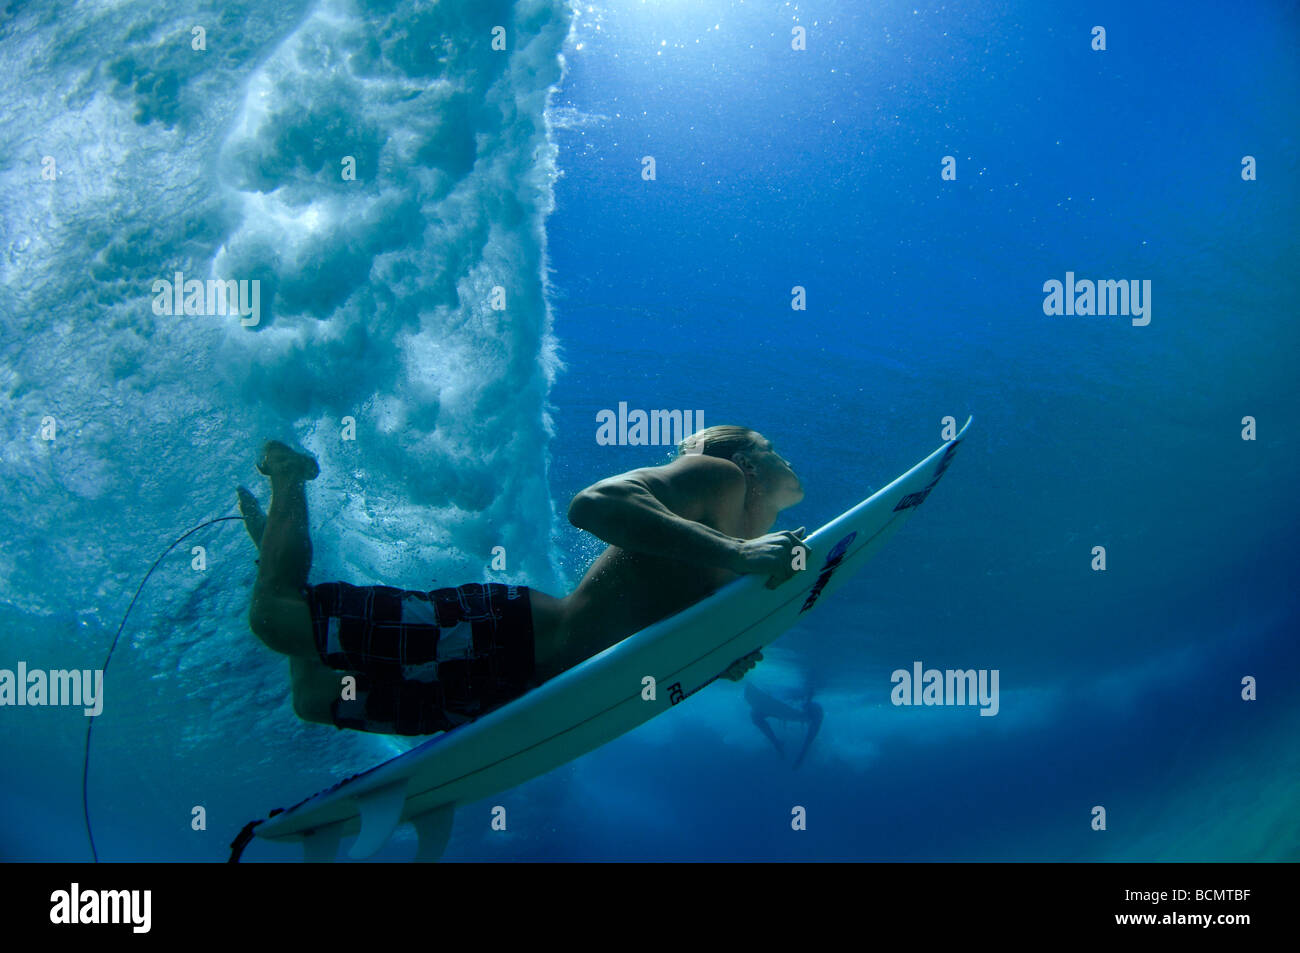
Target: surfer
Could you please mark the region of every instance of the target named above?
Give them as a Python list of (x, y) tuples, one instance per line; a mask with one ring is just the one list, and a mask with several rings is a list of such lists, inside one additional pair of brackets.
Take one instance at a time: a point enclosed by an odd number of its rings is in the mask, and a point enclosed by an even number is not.
[(768, 719), (786, 722), (798, 722), (807, 723), (804, 743), (792, 767), (797, 769), (804, 759), (822, 723), (823, 709), (808, 696), (799, 710), (762, 691), (752, 684), (747, 684), (744, 693), (746, 702), (750, 705), (752, 722), (774, 746), (780, 756), (784, 757), (783, 746), (770, 725)]
[[(268, 648), (290, 657), (293, 709), (304, 721), (388, 734), (427, 735), (473, 720), (645, 627), (692, 604), (744, 573), (765, 574), (771, 588), (794, 576), (794, 553), (806, 530), (770, 532), (779, 513), (804, 498), (799, 479), (766, 437), (746, 428), (724, 425), (705, 428), (684, 440), (671, 463), (630, 471), (595, 483), (574, 496), (567, 513), (571, 523), (608, 543), (572, 593), (560, 599), (528, 587), (488, 583), (422, 592), (383, 586), (359, 587), (341, 582), (308, 585), (311, 553), (305, 484), (320, 474), (316, 459), (274, 440), (266, 443), (257, 469), (271, 480), (272, 496), (268, 513), (244, 486), (237, 490), (241, 515), (261, 555), (249, 613), (250, 628)], [(724, 675), (737, 681), (763, 656), (757, 652), (734, 663)]]

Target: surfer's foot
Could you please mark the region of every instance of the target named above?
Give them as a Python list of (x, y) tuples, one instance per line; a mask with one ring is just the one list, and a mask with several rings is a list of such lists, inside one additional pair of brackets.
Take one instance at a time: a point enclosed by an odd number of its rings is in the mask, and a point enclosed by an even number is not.
[(319, 475), (319, 467), (314, 457), (306, 453), (301, 453), (278, 441), (271, 440), (264, 444), (261, 461), (257, 465), (258, 471), (274, 479), (313, 480)]
[(266, 524), (267, 517), (257, 500), (243, 485), (237, 487), (238, 506), (248, 532), (259, 551)]

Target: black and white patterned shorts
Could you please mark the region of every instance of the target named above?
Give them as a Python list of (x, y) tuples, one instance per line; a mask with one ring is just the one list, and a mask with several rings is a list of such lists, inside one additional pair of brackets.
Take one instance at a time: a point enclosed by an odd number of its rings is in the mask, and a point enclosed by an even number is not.
[(305, 587), (317, 653), (326, 667), (359, 674), (356, 699), (337, 699), (333, 707), (336, 726), (399, 734), (430, 734), (469, 721), (525, 693), (535, 672), (535, 647), (528, 587), (492, 583), (467, 585), (424, 592), (384, 586), (357, 587), (340, 581)]

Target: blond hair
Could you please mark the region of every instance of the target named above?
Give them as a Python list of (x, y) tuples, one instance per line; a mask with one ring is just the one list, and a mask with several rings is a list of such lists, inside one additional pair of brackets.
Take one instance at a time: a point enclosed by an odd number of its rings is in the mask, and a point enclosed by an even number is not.
[(751, 429), (734, 425), (715, 425), (696, 432), (688, 437), (679, 444), (677, 456), (689, 454), (702, 454), (730, 460), (734, 453), (757, 450), (760, 435)]

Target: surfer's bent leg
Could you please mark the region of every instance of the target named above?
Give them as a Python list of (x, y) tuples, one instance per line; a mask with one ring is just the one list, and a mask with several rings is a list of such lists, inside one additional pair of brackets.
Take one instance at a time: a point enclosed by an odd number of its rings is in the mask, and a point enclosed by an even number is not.
[(310, 455), (297, 453), (282, 443), (271, 441), (266, 444), (258, 469), (271, 479), (272, 497), (262, 536), (259, 572), (254, 587), (249, 617), (251, 630), (272, 650), (290, 655), (309, 656), (313, 653), (311, 622), (305, 596), (312, 555), (304, 484), (318, 475), (319, 467)]

